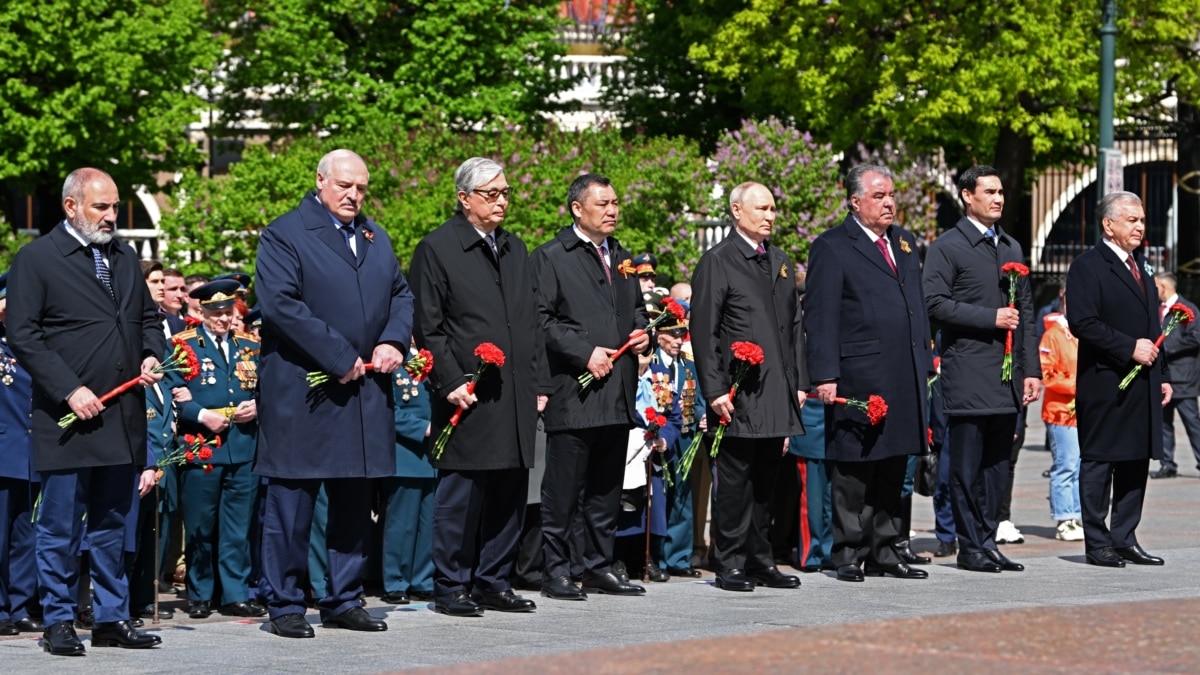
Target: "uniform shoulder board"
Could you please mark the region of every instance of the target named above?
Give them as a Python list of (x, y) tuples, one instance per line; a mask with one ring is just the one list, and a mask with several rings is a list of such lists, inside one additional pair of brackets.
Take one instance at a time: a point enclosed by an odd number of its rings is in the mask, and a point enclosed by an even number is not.
[(197, 328), (192, 327), (176, 333), (172, 335), (172, 339), (186, 340), (196, 338), (198, 334)]
[(243, 340), (251, 342), (258, 343), (259, 341), (258, 337), (253, 334), (239, 331), (235, 331), (235, 337), (239, 340)]

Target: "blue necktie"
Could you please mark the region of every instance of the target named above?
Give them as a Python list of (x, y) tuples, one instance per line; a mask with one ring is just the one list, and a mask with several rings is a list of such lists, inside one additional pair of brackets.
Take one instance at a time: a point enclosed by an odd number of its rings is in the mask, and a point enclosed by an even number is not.
[(989, 228), (985, 231), (984, 235), (988, 243), (994, 246), (996, 245), (996, 236), (995, 232), (993, 228)]
[(339, 228), (342, 232), (345, 238), (347, 246), (353, 254), (355, 251), (352, 242), (355, 232), (353, 221), (352, 223), (343, 225)]
[(99, 247), (93, 243), (89, 247), (93, 256), (96, 276), (106, 289), (113, 300), (116, 300), (109, 268), (103, 257)]

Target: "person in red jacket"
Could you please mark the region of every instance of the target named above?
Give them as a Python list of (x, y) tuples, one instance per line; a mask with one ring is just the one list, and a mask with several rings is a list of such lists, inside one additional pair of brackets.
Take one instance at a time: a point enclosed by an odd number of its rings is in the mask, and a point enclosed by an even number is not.
[(1065, 541), (1083, 541), (1079, 495), (1080, 451), (1075, 406), (1078, 341), (1070, 332), (1064, 313), (1054, 312), (1044, 317), (1045, 330), (1038, 346), (1045, 390), (1042, 417), (1047, 426), (1052, 454), (1052, 462), (1049, 498), (1053, 517), (1057, 523), (1056, 538)]

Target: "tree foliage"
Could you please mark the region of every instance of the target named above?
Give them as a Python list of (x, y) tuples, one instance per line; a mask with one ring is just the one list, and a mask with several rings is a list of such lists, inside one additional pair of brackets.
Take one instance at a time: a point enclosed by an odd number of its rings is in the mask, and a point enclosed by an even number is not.
[(200, 158), (185, 133), (202, 101), (193, 93), (198, 74), (210, 69), (220, 46), (204, 28), (205, 7), (194, 0), (160, 0), (137, 2), (94, 0), (84, 3), (67, 0), (8, 0), (0, 5), (0, 143), (0, 180), (12, 180), (25, 189), (44, 184), (59, 185), (69, 171), (88, 164), (109, 170), (119, 185), (156, 185), (155, 174), (193, 164)]
[(416, 0), (399, 3), (388, 0), (277, 0), (270, 2), (211, 0), (215, 28), (228, 40), (229, 50), (219, 70), (217, 101), (228, 126), (259, 115), (276, 132), (351, 130), (389, 122), (414, 127), (435, 110), (444, 115), (444, 121), (460, 128), (488, 127), (497, 123), (529, 123), (555, 107), (552, 96), (570, 85), (558, 78), (557, 65), (565, 49), (555, 39), (557, 1), (499, 2), (495, 0), (463, 0), (451, 3)]

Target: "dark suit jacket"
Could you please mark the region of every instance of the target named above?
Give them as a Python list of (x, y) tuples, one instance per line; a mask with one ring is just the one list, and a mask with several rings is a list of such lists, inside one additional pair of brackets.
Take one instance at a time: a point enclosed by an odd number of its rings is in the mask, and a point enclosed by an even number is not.
[[(356, 220), (356, 259), (325, 208), (310, 191), (296, 208), (272, 222), (261, 234), (255, 277), (259, 302), (263, 314), (262, 347), (259, 362), (259, 441), (255, 472), (268, 477), (297, 479), (387, 477), (395, 471), (392, 384), (389, 375), (372, 373), (344, 385), (336, 381), (353, 366), (357, 357), (369, 363), (376, 345), (387, 341), (406, 355), (412, 332), (412, 295), (398, 265), (385, 230), (361, 214)], [(306, 384), (305, 373), (321, 370), (335, 379), (313, 390)]]
[(65, 432), (57, 426), (58, 419), (71, 412), (65, 399), (81, 386), (88, 386), (98, 397), (140, 375), (141, 362), (151, 354), (161, 359), (166, 342), (157, 312), (143, 278), (135, 251), (115, 238), (108, 248), (109, 269), (117, 296), (117, 305), (97, 278), (92, 253), (60, 225), (18, 251), (10, 275), (7, 313), (10, 344), (19, 362), (31, 373), (34, 384), (33, 428), (36, 470), (46, 471), (127, 464), (143, 466), (146, 458), (146, 420), (143, 388), (138, 385), (106, 404), (106, 409), (95, 419), (78, 422)]
[(5, 338), (0, 338), (0, 477), (39, 482), (39, 478), (34, 470), (32, 437), (30, 431), (33, 386), (29, 373), (17, 363)]
[(1157, 290), (1139, 249), (1133, 253), (1147, 291), (1142, 291), (1121, 259), (1102, 241), (1072, 262), (1067, 279), (1066, 313), (1071, 331), (1079, 340), (1076, 407), (1082, 459), (1097, 461), (1122, 461), (1162, 457), (1162, 422), (1161, 385), (1167, 378), (1166, 360), (1161, 353), (1153, 367), (1145, 368), (1125, 391), (1118, 390), (1119, 383), (1135, 365), (1132, 358), (1137, 338), (1155, 341), (1160, 334)]
[[(1195, 321), (1188, 324), (1179, 325), (1166, 337), (1162, 346), (1173, 388), (1173, 399), (1195, 398), (1200, 392), (1200, 328)], [(1189, 307), (1200, 320), (1200, 308), (1180, 295), (1176, 301)]]
[(898, 273), (894, 274), (861, 226), (850, 216), (839, 226), (823, 233), (811, 245), (804, 306), (810, 379), (815, 383), (837, 381), (838, 396), (865, 400), (872, 394), (883, 396), (889, 408), (885, 421), (876, 426), (869, 426), (863, 413), (840, 405), (826, 407), (826, 459), (840, 461), (861, 461), (921, 453), (926, 446), (926, 380), (932, 373), (929, 328), (923, 297), (920, 263), (913, 234), (893, 225), (888, 232)]
[[(725, 432), (727, 436), (749, 438), (781, 438), (803, 433), (797, 392), (809, 389), (803, 329), (795, 288), (794, 269), (788, 255), (771, 245), (761, 257), (738, 233), (732, 233), (703, 255), (694, 274), (690, 330), (693, 352), (704, 398), (710, 402), (730, 391), (738, 366), (730, 351), (733, 341), (748, 341), (759, 345), (764, 351), (764, 363), (748, 370), (733, 399), (734, 415)], [(716, 433), (720, 416), (708, 409), (708, 436)]]
[(1017, 282), (1016, 308), (1020, 314), (1020, 324), (1014, 332), (1012, 350), (1013, 372), (1011, 382), (1001, 380), (1007, 331), (995, 328), (996, 310), (1008, 305), (1009, 276), (999, 270), (1008, 262), (1024, 263), (1019, 244), (996, 226), (999, 242), (993, 248), (973, 223), (965, 217), (952, 229), (939, 236), (930, 246), (926, 256), (923, 275), (924, 300), (930, 318), (940, 327), (942, 335), (942, 385), (947, 416), (1016, 413), (1022, 408), (1023, 378), (1041, 378), (1034, 323), (1035, 310), (1028, 276)]
[(631, 268), (631, 256), (614, 237), (609, 237), (612, 284), (607, 283), (602, 264), (592, 245), (583, 241), (567, 225), (552, 240), (535, 249), (531, 259), (540, 323), (544, 336), (552, 392), (544, 416), (546, 432), (614, 425), (631, 426), (635, 424), (637, 364), (636, 355), (627, 352), (613, 364), (613, 372), (584, 389), (577, 382), (596, 346), (617, 349), (627, 341), (630, 332), (648, 324), (636, 273), (619, 272), (620, 267)]
[(437, 467), (454, 470), (491, 470), (533, 466), (537, 416), (536, 395), (550, 392), (549, 378), (545, 369), (544, 340), (539, 325), (528, 254), (521, 239), (500, 228), (495, 230), (499, 259), (463, 214), (457, 214), (418, 243), (409, 271), (416, 302), (415, 336), (418, 346), (430, 350), (435, 360), (431, 375), (433, 435), (436, 439), (456, 408), (444, 398), (469, 380), (480, 362), (474, 351), (482, 341), (495, 343), (505, 354), (504, 364), (498, 369), (490, 365), (476, 384), (477, 403), (463, 414)]

